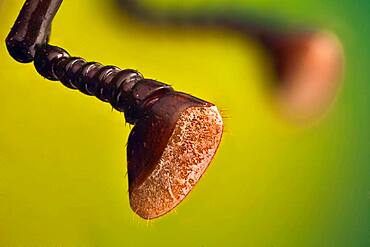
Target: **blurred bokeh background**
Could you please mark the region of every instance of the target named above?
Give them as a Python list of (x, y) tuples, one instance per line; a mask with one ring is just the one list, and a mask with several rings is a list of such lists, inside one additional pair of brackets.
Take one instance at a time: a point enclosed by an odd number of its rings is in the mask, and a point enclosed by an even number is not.
[[(147, 77), (169, 83), (178, 89), (215, 103), (224, 111), (226, 127), (222, 145), (206, 174), (186, 200), (173, 213), (152, 221), (142, 220), (131, 211), (128, 201), (125, 145), (130, 130), (121, 113), (113, 111), (109, 105), (41, 78), (30, 64), (24, 65), (17, 63), (8, 55), (4, 42), (0, 43), (0, 246), (369, 246), (370, 219), (369, 215), (370, 133), (368, 129), (370, 100), (370, 36), (369, 1), (237, 0), (233, 1), (223, 0), (141, 0), (142, 4), (158, 11), (196, 11), (209, 6), (227, 7), (231, 5), (266, 18), (274, 17), (288, 22), (323, 28), (335, 32), (344, 45), (346, 62), (345, 76), (334, 104), (326, 114), (318, 119), (303, 123), (296, 123), (275, 110), (264, 85), (271, 80), (271, 62), (262, 47), (253, 39), (215, 29), (181, 29), (144, 24), (119, 9), (116, 1), (79, 0), (71, 1), (65, 0), (54, 22), (51, 42), (65, 48), (74, 55), (108, 64), (137, 69)], [(0, 40), (4, 41), (23, 3), (23, 0), (0, 0)]]

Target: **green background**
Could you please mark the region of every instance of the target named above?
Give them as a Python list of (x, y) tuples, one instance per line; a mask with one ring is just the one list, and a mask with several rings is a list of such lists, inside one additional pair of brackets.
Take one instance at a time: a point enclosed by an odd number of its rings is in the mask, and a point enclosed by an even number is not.
[(223, 142), (211, 167), (190, 195), (173, 213), (152, 221), (142, 220), (131, 211), (128, 201), (125, 146), (130, 127), (126, 125), (122, 114), (111, 110), (109, 105), (75, 91), (68, 90), (59, 83), (46, 80), (37, 75), (32, 65), (22, 65), (10, 58), (3, 42), (22, 5), (22, 0), (0, 1), (0, 134), (0, 246), (370, 246), (369, 188), (370, 104), (370, 1), (362, 1), (289, 1), (255, 0), (251, 1), (203, 0), (182, 1), (168, 0), (145, 0), (147, 5), (160, 9), (195, 9), (214, 4), (221, 6), (231, 5), (254, 10), (265, 16), (280, 16), (289, 21), (322, 27), (335, 31), (343, 43), (346, 55), (345, 79), (333, 108), (321, 120), (305, 124), (293, 123), (275, 111), (262, 85), (271, 79), (269, 58), (254, 40), (215, 30), (192, 30), (182, 31), (175, 28), (154, 28), (137, 22), (117, 10), (112, 1), (81, 0), (64, 2), (54, 22), (51, 42), (65, 48), (73, 54), (104, 63), (140, 70), (145, 76), (169, 83), (179, 90), (188, 92), (217, 104), (224, 112), (226, 126)]

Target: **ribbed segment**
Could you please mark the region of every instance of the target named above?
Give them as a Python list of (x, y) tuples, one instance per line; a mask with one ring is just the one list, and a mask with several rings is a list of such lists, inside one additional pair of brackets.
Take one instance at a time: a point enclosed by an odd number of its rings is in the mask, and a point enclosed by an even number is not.
[(128, 69), (122, 70), (114, 66), (104, 66), (96, 62), (87, 62), (83, 59), (79, 57), (71, 57), (64, 49), (54, 46), (48, 45), (44, 45), (37, 50), (35, 58), (35, 66), (37, 71), (46, 78), (52, 80), (59, 80), (67, 87), (73, 89), (77, 89), (83, 93), (88, 95), (95, 96), (104, 102), (108, 102), (116, 109), (125, 113), (126, 120), (130, 123), (134, 124), (139, 116), (142, 109), (147, 101), (153, 101), (153, 97), (159, 97), (165, 93), (172, 90), (171, 86), (152, 80), (144, 79), (142, 75), (136, 70)]

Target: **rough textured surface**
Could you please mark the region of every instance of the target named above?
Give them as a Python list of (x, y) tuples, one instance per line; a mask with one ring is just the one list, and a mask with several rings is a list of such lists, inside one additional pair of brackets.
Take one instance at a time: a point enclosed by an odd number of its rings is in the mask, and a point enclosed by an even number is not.
[(168, 144), (155, 168), (145, 181), (139, 187), (132, 190), (130, 194), (130, 203), (133, 210), (142, 217), (148, 219), (158, 217), (168, 212), (184, 199), (203, 174), (210, 163), (220, 143), (223, 131), (223, 124), (221, 116), (216, 106), (209, 107), (193, 107), (189, 108), (182, 113), (170, 138)]

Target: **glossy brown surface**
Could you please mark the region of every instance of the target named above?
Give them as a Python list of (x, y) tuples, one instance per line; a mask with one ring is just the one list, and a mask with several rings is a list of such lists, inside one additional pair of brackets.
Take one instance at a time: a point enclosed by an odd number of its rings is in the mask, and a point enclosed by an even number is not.
[(207, 107), (211, 105), (206, 102), (189, 95), (181, 93), (174, 92), (164, 95), (155, 101), (150, 108), (144, 113), (144, 117), (138, 121), (132, 130), (129, 137), (127, 149), (128, 171), (130, 190), (131, 191), (133, 187), (137, 187), (141, 185), (155, 167), (166, 146), (171, 135), (182, 112), (188, 108), (196, 106), (201, 107)]
[[(208, 104), (207, 106), (192, 106), (180, 111), (180, 116), (176, 119), (174, 128), (165, 146), (158, 159), (149, 163), (152, 169), (145, 168), (139, 179), (135, 180), (130, 186), (130, 204), (132, 208), (137, 214), (146, 219), (150, 219), (155, 218), (167, 213), (177, 206), (189, 193), (198, 182), (207, 169), (215, 154), (220, 143), (223, 131), (223, 124), (222, 119), (217, 107)], [(164, 137), (158, 136), (152, 137), (161, 139)], [(139, 149), (145, 150), (145, 146)], [(152, 154), (147, 151), (147, 155)]]
[(23, 6), (19, 15), (6, 40), (7, 49), (12, 57), (19, 62), (26, 63), (33, 61), (36, 51), (37, 46), (48, 42), (51, 27), (51, 23), (63, 0), (27, 0)]
[[(60, 81), (69, 88), (78, 90), (87, 95), (95, 96), (105, 102), (109, 102), (114, 108), (125, 113), (126, 121), (135, 125), (129, 137), (127, 150), (130, 200), (131, 207), (142, 217), (148, 219), (157, 217), (170, 211), (187, 195), (208, 167), (220, 143), (223, 130), (222, 118), (215, 106), (209, 103), (187, 94), (176, 92), (169, 85), (150, 79), (145, 79), (138, 71), (130, 69), (122, 70), (114, 66), (105, 66), (96, 62), (87, 62), (82, 58), (70, 56), (68, 52), (61, 48), (47, 44), (47, 37), (51, 22), (61, 2), (57, 0), (53, 1), (41, 1), (33, 0), (25, 3), (18, 19), (7, 39), (7, 43), (10, 54), (17, 60), (21, 62), (29, 62), (34, 60), (34, 65), (38, 73), (49, 80)], [(167, 183), (168, 177), (173, 175), (173, 179), (190, 179), (186, 184), (182, 183), (187, 189), (172, 196), (172, 203), (162, 203), (169, 197), (163, 193), (163, 184)], [(156, 175), (152, 171), (161, 170), (163, 165), (174, 173), (163, 176), (163, 172)], [(184, 156), (182, 147), (186, 147), (187, 143), (189, 154)], [(181, 142), (176, 144), (173, 140), (181, 136)], [(20, 29), (24, 31), (24, 35), (19, 36)], [(173, 157), (184, 157), (178, 161)], [(185, 171), (179, 175), (179, 171)]]
[[(134, 211), (142, 217), (146, 219), (156, 218), (168, 212), (184, 199), (206, 170), (216, 152), (222, 137), (223, 127), (222, 119), (216, 107), (212, 104), (184, 93), (176, 92), (169, 86), (163, 83), (148, 79), (144, 79), (136, 70), (121, 70), (117, 67), (107, 66), (92, 62), (88, 63), (84, 59), (71, 57), (67, 52), (56, 46), (44, 45), (36, 52), (35, 63), (36, 70), (42, 75), (52, 80), (61, 80), (71, 88), (77, 89), (86, 94), (105, 99), (117, 109), (123, 111), (128, 122), (135, 125), (130, 134), (127, 146), (127, 152), (130, 204)], [(170, 177), (171, 183), (171, 189), (167, 185)], [(169, 198), (167, 191), (172, 191)]]
[(36, 52), (34, 64), (37, 71), (44, 77), (51, 80), (58, 80), (68, 87), (73, 89), (77, 89), (85, 94), (96, 97), (110, 103), (116, 109), (125, 113), (125, 117), (127, 122), (134, 124), (143, 117), (149, 106), (156, 100), (160, 98), (167, 93), (174, 90), (170, 86), (154, 80), (146, 79), (137, 71), (130, 69), (122, 70), (113, 66), (104, 66), (96, 62), (87, 62), (83, 59), (78, 57), (72, 57), (62, 48), (45, 44), (39, 47)]

